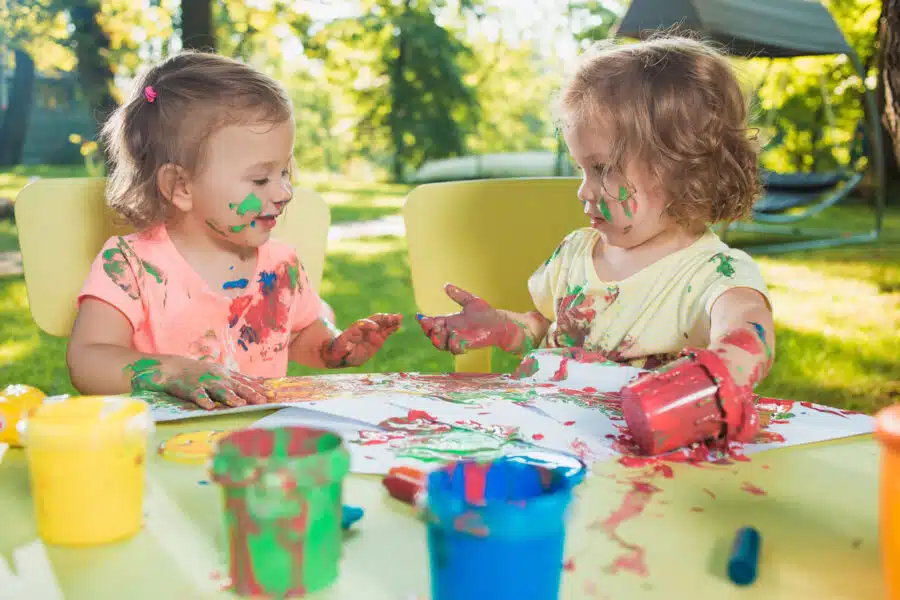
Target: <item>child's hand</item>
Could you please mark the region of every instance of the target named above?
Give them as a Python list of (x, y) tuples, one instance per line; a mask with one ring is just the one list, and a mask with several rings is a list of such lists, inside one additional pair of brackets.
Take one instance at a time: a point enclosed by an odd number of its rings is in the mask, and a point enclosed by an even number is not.
[(449, 283), (445, 287), (446, 294), (462, 307), (462, 311), (454, 314), (433, 317), (418, 315), (418, 320), (423, 331), (437, 349), (448, 350), (454, 354), (461, 354), (467, 350), (495, 346), (512, 353), (521, 345), (523, 333), (520, 325), (500, 311), (491, 307), (486, 301)]
[(399, 329), (403, 315), (379, 313), (354, 322), (339, 335), (324, 346), (322, 356), (326, 367), (331, 368), (362, 365), (374, 355), (382, 346), (388, 337)]
[(214, 408), (216, 401), (231, 407), (238, 407), (250, 404), (265, 404), (268, 400), (266, 392), (261, 380), (249, 377), (216, 364), (180, 357), (167, 356), (155, 358), (146, 357), (126, 366), (126, 370), (131, 372), (131, 388), (133, 392), (144, 391), (162, 392), (192, 402), (205, 409), (210, 410)]

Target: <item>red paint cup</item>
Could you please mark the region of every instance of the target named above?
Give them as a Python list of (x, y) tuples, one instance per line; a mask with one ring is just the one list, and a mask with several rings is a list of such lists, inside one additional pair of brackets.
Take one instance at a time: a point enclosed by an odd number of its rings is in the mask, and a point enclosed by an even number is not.
[(745, 429), (755, 427), (758, 421), (745, 413), (748, 409), (755, 413), (752, 402), (746, 402), (728, 374), (726, 365), (718, 355), (708, 350), (698, 350), (667, 368), (642, 377), (622, 390), (622, 411), (631, 433), (641, 450), (650, 455), (660, 454), (698, 442), (722, 438), (731, 434), (743, 436)]

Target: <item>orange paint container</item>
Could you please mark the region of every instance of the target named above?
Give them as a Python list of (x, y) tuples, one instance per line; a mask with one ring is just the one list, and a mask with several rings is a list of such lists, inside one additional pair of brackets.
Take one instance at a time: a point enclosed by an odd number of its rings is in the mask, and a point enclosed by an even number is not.
[(879, 533), (885, 589), (885, 599), (890, 600), (900, 600), (900, 571), (897, 567), (900, 563), (900, 405), (895, 405), (878, 411), (876, 418), (875, 437), (882, 444), (879, 489)]

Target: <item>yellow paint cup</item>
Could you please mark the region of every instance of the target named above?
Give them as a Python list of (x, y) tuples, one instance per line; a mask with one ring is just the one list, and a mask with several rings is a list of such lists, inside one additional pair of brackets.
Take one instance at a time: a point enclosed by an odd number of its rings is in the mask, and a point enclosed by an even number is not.
[(40, 406), (25, 423), (24, 433), (38, 532), (44, 543), (63, 545), (94, 545), (120, 540), (136, 533), (142, 525), (143, 498), (149, 437), (154, 426), (145, 403), (126, 397), (83, 396), (70, 398)]
[(45, 394), (40, 390), (30, 386), (18, 384), (11, 384), (0, 392), (0, 443), (6, 443), (12, 446), (21, 446), (22, 444), (17, 428), (19, 422), (24, 420), (40, 406), (45, 398)]
[(879, 485), (879, 536), (885, 587), (885, 599), (890, 600), (900, 600), (900, 571), (897, 567), (900, 562), (900, 404), (880, 410), (876, 416), (875, 436), (882, 445)]

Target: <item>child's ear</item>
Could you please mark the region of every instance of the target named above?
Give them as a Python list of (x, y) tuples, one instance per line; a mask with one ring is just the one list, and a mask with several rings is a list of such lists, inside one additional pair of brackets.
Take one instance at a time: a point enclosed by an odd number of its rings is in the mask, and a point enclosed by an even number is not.
[(180, 210), (186, 212), (191, 210), (192, 206), (192, 199), (190, 191), (190, 183), (186, 171), (180, 166), (171, 163), (167, 163), (159, 167), (156, 175), (158, 188), (167, 201)]

